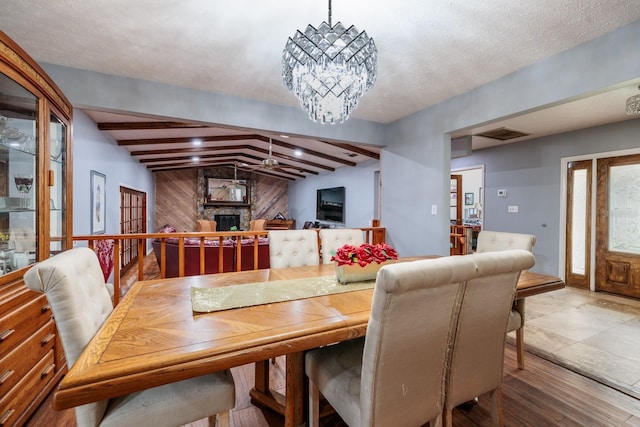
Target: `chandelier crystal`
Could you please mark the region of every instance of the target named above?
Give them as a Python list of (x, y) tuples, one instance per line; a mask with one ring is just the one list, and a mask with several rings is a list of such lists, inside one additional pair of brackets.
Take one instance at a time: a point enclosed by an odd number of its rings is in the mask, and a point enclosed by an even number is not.
[(626, 102), (626, 114), (631, 115), (640, 115), (640, 94), (636, 95), (628, 98)]
[(288, 39), (283, 52), (283, 80), (286, 87), (297, 96), (302, 107), (313, 121), (332, 124), (344, 122), (358, 105), (360, 97), (366, 93), (375, 83), (377, 71), (377, 50), (373, 39), (368, 37), (365, 31), (359, 32), (353, 25), (347, 28), (339, 22), (335, 26), (331, 26), (331, 0), (329, 0), (328, 22), (322, 22), (317, 29), (310, 24), (303, 33), (298, 30), (293, 37)]

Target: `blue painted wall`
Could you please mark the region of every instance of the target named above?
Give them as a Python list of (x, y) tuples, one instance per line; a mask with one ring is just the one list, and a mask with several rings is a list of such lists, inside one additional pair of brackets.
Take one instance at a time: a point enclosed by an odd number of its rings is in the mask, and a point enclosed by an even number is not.
[(96, 124), (82, 111), (75, 109), (73, 120), (73, 235), (91, 235), (90, 218), (90, 171), (94, 170), (106, 175), (106, 234), (118, 234), (120, 230), (120, 185), (147, 193), (147, 230), (154, 231), (153, 221), (155, 216), (155, 179), (145, 166), (133, 159), (125, 148), (118, 147), (116, 142), (98, 130)]
[[(560, 274), (565, 266), (559, 266), (560, 236), (562, 229), (560, 213), (564, 197), (561, 186), (563, 171), (561, 165), (562, 158), (601, 153), (608, 153), (612, 155), (621, 150), (640, 149), (640, 118), (632, 120), (505, 145), (493, 147), (473, 152), (471, 156), (451, 160), (452, 169), (485, 164), (484, 228), (490, 230), (536, 234), (537, 240), (534, 250), (536, 257), (536, 266), (531, 270), (549, 274)], [(517, 205), (519, 213), (515, 214), (506, 212), (509, 205)], [(502, 198), (497, 196), (497, 189), (507, 189), (507, 198)]]

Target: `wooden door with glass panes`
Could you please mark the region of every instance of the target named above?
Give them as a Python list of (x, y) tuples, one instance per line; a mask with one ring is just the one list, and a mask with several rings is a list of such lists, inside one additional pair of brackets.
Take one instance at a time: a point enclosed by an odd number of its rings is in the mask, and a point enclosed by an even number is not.
[(566, 225), (565, 268), (565, 281), (566, 285), (589, 289), (591, 277), (591, 224), (592, 190), (592, 160), (571, 161), (567, 165)]
[[(120, 202), (121, 234), (146, 233), (146, 193), (120, 186)], [(138, 239), (133, 240), (124, 240), (122, 243), (120, 256), (121, 274), (125, 272), (138, 261), (139, 254), (138, 251)]]
[(596, 226), (596, 289), (632, 297), (640, 297), (640, 155), (625, 156), (597, 159)]

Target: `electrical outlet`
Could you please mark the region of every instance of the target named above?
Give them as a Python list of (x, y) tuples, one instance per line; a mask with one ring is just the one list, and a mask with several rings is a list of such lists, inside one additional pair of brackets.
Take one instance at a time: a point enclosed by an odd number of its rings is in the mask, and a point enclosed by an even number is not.
[(518, 213), (518, 207), (517, 205), (515, 206), (508, 206), (508, 212), (511, 213)]

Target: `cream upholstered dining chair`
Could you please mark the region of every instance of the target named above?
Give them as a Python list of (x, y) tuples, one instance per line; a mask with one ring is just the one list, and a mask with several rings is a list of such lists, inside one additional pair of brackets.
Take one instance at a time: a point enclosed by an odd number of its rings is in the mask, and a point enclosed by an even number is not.
[(216, 232), (217, 230), (217, 222), (213, 220), (197, 220), (196, 227), (196, 231), (201, 232)]
[(305, 371), (309, 379), (309, 427), (318, 426), (318, 401), (320, 392), (349, 426), (419, 426), (429, 422), (432, 427), (441, 425), (444, 406), (443, 390), (450, 343), (450, 332), (457, 320), (465, 282), (476, 276), (475, 265), (460, 256), (400, 263), (382, 267), (377, 276), (366, 337), (308, 351), (305, 356)]
[[(523, 249), (531, 252), (536, 242), (535, 235), (483, 230), (478, 233), (476, 253), (514, 249)], [(525, 299), (515, 300), (509, 318), (508, 332), (516, 331), (516, 345), (517, 361), (519, 369), (524, 369), (524, 337), (525, 315)]]
[(277, 268), (303, 266), (314, 265), (319, 264), (318, 237), (315, 230), (273, 230), (268, 232), (269, 248), (270, 268)]
[(328, 264), (332, 262), (330, 258), (335, 254), (336, 250), (346, 244), (358, 246), (364, 243), (363, 231), (358, 229), (320, 229), (319, 232), (322, 260), (322, 264)]
[[(215, 424), (216, 414), (220, 425), (229, 425), (229, 412), (235, 403), (235, 386), (230, 371), (227, 370), (153, 388), (120, 397), (75, 407), (77, 426), (176, 426), (208, 417), (211, 425)], [(80, 247), (68, 250), (34, 265), (24, 276), (25, 286), (34, 291), (45, 293), (51, 308), (69, 367), (73, 365), (83, 350), (113, 309), (96, 254), (88, 248)]]
[(519, 249), (485, 253), (462, 256), (475, 264), (479, 276), (466, 283), (458, 320), (453, 333), (452, 350), (445, 385), (445, 426), (452, 427), (452, 412), (455, 407), (486, 393), (490, 393), (492, 405), (491, 410), (493, 425), (503, 426), (502, 405), (502, 387), (504, 352), (509, 314), (515, 294), (520, 272), (534, 266), (535, 258), (531, 252)]

